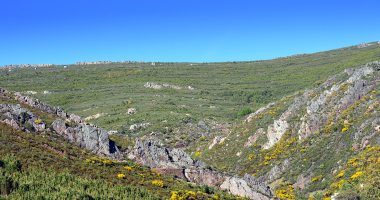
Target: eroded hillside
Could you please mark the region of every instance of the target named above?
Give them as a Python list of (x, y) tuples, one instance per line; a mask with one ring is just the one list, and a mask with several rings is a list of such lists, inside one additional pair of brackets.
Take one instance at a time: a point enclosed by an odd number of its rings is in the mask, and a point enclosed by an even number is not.
[[(379, 62), (375, 61), (356, 68), (347, 69), (343, 72), (330, 77), (323, 83), (316, 83), (316, 88), (297, 92), (261, 108), (246, 117), (244, 123), (235, 127), (227, 134), (216, 137), (210, 142), (204, 142), (207, 146), (187, 149), (192, 156), (210, 164), (213, 168), (222, 172), (243, 175), (247, 173), (253, 175), (256, 179), (266, 183), (275, 188), (276, 195), (281, 198), (305, 198), (312, 197), (316, 198), (329, 197), (336, 192), (344, 194), (349, 191), (351, 195), (356, 195), (364, 199), (371, 199), (378, 196), (379, 189), (376, 183), (376, 166), (378, 162), (378, 153), (380, 121), (379, 108), (380, 81)], [(369, 176), (373, 181), (367, 182)]]

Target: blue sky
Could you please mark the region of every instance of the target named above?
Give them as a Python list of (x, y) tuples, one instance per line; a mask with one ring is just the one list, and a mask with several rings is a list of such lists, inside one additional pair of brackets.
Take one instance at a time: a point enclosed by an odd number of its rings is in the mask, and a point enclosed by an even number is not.
[(380, 1), (376, 0), (345, 1), (337, 0), (289, 0), (285, 1), (253, 0), (246, 1), (202, 0), (151, 1), (145, 0), (131, 1), (67, 0), (1, 0), (0, 5), (0, 66), (11, 64), (40, 64), (44, 63), (63, 64), (70, 64), (80, 61), (115, 61), (130, 60), (137, 61), (192, 62), (247, 61), (261, 60), (301, 53), (311, 53), (380, 40)]

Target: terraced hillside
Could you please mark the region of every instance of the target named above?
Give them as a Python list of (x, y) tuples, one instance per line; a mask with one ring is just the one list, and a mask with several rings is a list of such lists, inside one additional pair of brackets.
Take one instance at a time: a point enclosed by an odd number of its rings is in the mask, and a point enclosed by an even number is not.
[[(3, 90), (2, 104), (7, 104), (7, 110), (21, 110), (17, 103), (34, 114), (24, 111), (2, 116), (2, 128), (3, 162), (3, 176), (20, 185), (20, 179), (15, 179), (14, 173), (22, 174), (40, 167), (52, 176), (65, 170), (74, 178), (103, 180), (117, 188), (127, 186), (132, 199), (139, 195), (149, 198), (209, 198), (234, 199), (236, 195), (253, 199), (345, 199), (353, 197), (357, 199), (375, 199), (380, 197), (378, 168), (380, 119), (378, 100), (380, 93), (379, 83), (380, 77), (380, 45), (375, 42), (363, 49), (355, 46), (313, 54), (306, 54), (264, 61), (217, 63), (157, 63), (153, 66), (149, 63), (117, 63), (90, 65), (51, 66), (37, 69), (17, 68), (0, 77), (1, 87), (21, 92), (9, 94)], [(13, 190), (1, 190), (11, 194), (23, 194), (19, 187), (12, 186)], [(11, 163), (18, 163), (17, 158), (24, 167), (7, 167)], [(89, 190), (85, 195), (101, 195)], [(54, 166), (49, 172), (46, 162)], [(139, 191), (135, 188), (141, 186), (145, 190)], [(44, 100), (53, 105), (43, 104)], [(18, 120), (11, 119), (16, 114)], [(123, 177), (127, 172), (132, 175)]]
[[(305, 54), (263, 61), (259, 61), (216, 63), (157, 63), (153, 66), (149, 63), (119, 63), (84, 65), (55, 66), (34, 68), (15, 68), (10, 72), (6, 69), (1, 72), (0, 81), (1, 86), (10, 90), (24, 92), (33, 91), (37, 94), (23, 94), (35, 97), (54, 106), (64, 108), (66, 112), (77, 114), (88, 122), (93, 123), (108, 130), (113, 130), (128, 134), (134, 138), (153, 133), (166, 145), (182, 147), (191, 144), (201, 136), (211, 137), (220, 134), (222, 130), (229, 130), (234, 123), (240, 123), (244, 116), (237, 117), (245, 106), (255, 111), (262, 106), (326, 80), (330, 75), (340, 73), (345, 69), (360, 65), (377, 60), (380, 54), (380, 45), (376, 43), (370, 43), (373, 44), (362, 49), (354, 46), (312, 54)], [(185, 126), (190, 122), (195, 125), (202, 121), (211, 126), (220, 128), (213, 131), (191, 126)], [(153, 82), (158, 85), (148, 84)]]

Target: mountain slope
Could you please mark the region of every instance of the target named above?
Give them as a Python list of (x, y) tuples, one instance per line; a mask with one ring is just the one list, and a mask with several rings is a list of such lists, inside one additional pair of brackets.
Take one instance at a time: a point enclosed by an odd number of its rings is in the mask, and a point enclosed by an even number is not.
[[(380, 121), (378, 99), (380, 94), (379, 77), (380, 63), (376, 61), (354, 69), (347, 69), (342, 73), (332, 76), (315, 88), (297, 92), (259, 109), (254, 113), (248, 115), (244, 123), (237, 126), (226, 135), (217, 137), (210, 143), (202, 149), (198, 147), (189, 148), (188, 152), (194, 157), (202, 160), (218, 170), (242, 175), (246, 173), (252, 174), (259, 180), (267, 183), (276, 188), (276, 195), (283, 198), (287, 194), (295, 198), (307, 198), (311, 193), (319, 192), (328, 197), (337, 191), (353, 190), (356, 195), (366, 199), (378, 196), (378, 188), (372, 188), (376, 182), (366, 183), (365, 176), (349, 179), (356, 174), (365, 174), (376, 180), (374, 167), (378, 157), (378, 153)], [(342, 178), (346, 177), (346, 182)], [(361, 183), (363, 187), (359, 187)]]

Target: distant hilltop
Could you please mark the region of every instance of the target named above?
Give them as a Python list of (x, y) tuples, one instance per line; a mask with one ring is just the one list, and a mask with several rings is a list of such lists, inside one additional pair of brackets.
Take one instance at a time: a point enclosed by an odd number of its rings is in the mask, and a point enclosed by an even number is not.
[(54, 65), (55, 64), (31, 64), (33, 65), (29, 64), (24, 64), (20, 65), (5, 65), (0, 67), (3, 68), (4, 66), (4, 70), (6, 68), (12, 69), (13, 68), (21, 68), (36, 67), (34, 68), (39, 67), (46, 67)]
[[(43, 67), (47, 67), (55, 65), (56, 64), (29, 64), (13, 65), (12, 64), (8, 65), (0, 66), (0, 69), (8, 69), (10, 70), (14, 68), (26, 68), (30, 67), (32, 68)], [(101, 64), (118, 63), (147, 63), (143, 61), (131, 61), (127, 60), (129, 61), (116, 61), (114, 62), (110, 61), (106, 61), (88, 62), (78, 62), (73, 65), (84, 65)]]

